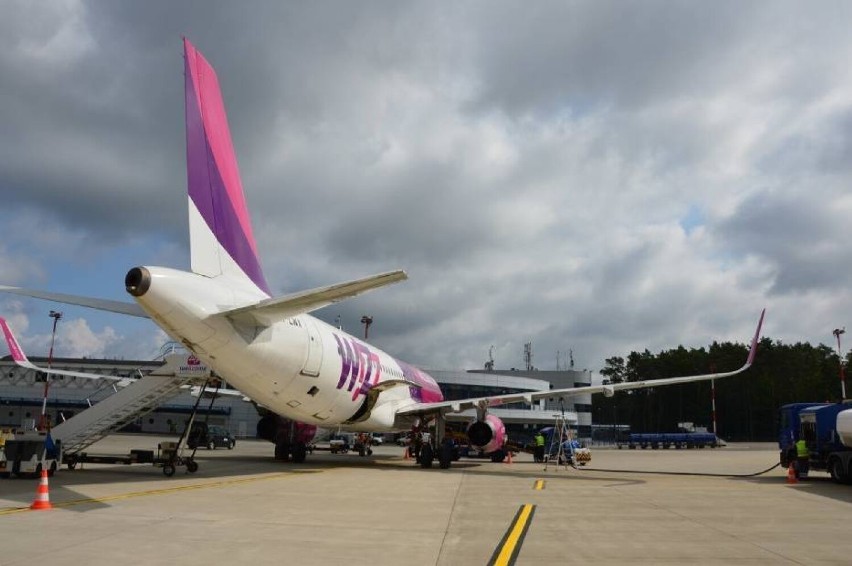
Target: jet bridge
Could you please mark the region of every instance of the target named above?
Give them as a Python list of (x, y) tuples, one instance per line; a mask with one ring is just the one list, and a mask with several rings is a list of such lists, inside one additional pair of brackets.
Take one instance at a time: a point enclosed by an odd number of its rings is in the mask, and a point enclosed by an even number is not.
[(67, 456), (76, 454), (113, 432), (128, 424), (138, 417), (150, 412), (159, 406), (162, 402), (178, 393), (181, 388), (206, 379), (210, 376), (210, 370), (192, 355), (180, 354), (167, 356), (165, 365), (138, 379), (128, 379), (120, 383), (120, 389), (115, 393), (53, 428), (50, 433), (55, 441), (60, 441), (63, 454)]

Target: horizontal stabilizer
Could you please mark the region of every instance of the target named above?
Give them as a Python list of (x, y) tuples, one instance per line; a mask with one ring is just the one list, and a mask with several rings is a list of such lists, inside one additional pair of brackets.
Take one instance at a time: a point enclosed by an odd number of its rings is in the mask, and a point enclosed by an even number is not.
[(356, 280), (300, 292), (276, 298), (267, 299), (254, 304), (218, 313), (217, 316), (224, 316), (240, 321), (267, 326), (275, 321), (313, 311), (348, 298), (356, 296), (364, 292), (408, 279), (406, 274), (402, 269)]
[(58, 293), (45, 292), (17, 287), (5, 286), (0, 285), (0, 292), (6, 292), (60, 303), (81, 306), (106, 311), (145, 318), (149, 318), (148, 314), (136, 303), (130, 303)]

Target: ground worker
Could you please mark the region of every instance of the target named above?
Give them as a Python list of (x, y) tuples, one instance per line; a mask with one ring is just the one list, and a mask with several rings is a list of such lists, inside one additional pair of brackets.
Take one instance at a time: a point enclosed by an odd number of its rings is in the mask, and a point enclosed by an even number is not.
[(534, 438), (535, 444), (534, 461), (539, 463), (544, 461), (545, 439), (542, 433), (539, 431)]
[(809, 453), (806, 442), (802, 437), (795, 444), (797, 454), (796, 469), (796, 475), (797, 479), (807, 479), (809, 468)]

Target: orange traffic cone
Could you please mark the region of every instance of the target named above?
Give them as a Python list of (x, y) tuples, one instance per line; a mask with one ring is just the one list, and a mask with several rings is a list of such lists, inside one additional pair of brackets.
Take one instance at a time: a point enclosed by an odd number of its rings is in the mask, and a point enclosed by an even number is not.
[(512, 464), (512, 454), (511, 450), (508, 450), (507, 453), (507, 457), (504, 461), (504, 463), (508, 464)]
[(798, 483), (798, 479), (797, 479), (793, 463), (788, 464), (788, 471), (786, 481), (786, 483), (790, 484), (794, 484)]
[(405, 447), (404, 456), (404, 460), (406, 460), (410, 459), (410, 451), (408, 446)]
[(49, 500), (48, 483), (48, 472), (44, 468), (41, 473), (41, 478), (36, 492), (36, 496), (30, 508), (36, 510), (41, 510), (52, 509), (52, 505)]

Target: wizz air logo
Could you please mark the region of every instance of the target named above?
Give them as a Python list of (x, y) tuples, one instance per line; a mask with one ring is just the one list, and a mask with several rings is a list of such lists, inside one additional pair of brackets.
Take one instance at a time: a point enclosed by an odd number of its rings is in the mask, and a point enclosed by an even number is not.
[(364, 345), (354, 340), (336, 335), (334, 336), (338, 346), (338, 352), (342, 361), (342, 368), (336, 388), (352, 392), (352, 400), (356, 399), (359, 395), (367, 393), (379, 380), (381, 375), (381, 365), (379, 356)]

